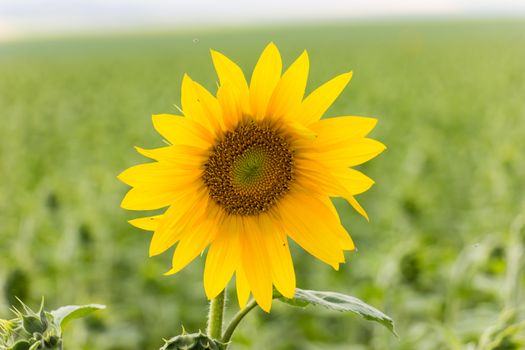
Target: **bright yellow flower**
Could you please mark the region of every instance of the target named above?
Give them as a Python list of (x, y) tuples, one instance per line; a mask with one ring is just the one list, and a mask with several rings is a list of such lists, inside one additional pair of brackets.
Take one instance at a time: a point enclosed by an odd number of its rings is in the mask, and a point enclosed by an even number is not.
[(345, 260), (344, 251), (355, 249), (353, 241), (342, 226), (330, 197), (343, 197), (363, 216), (368, 216), (353, 196), (371, 188), (373, 180), (351, 167), (364, 163), (384, 151), (385, 145), (366, 137), (376, 124), (376, 119), (351, 116), (320, 119), (351, 79), (352, 72), (342, 74), (327, 82), (303, 99), (309, 68), (309, 61), (306, 51), (282, 74), (282, 61), (277, 47), (272, 43), (267, 46), (256, 65), (249, 86), (241, 69), (221, 53), (210, 51), (220, 83), (216, 97), (185, 74), (182, 83), (181, 99), (183, 116), (163, 114), (153, 116), (154, 128), (168, 141), (169, 146), (149, 150), (137, 148), (138, 152), (155, 161), (129, 168), (118, 176), (120, 180), (133, 187), (122, 201), (122, 208), (133, 210), (151, 210), (168, 207), (163, 214), (129, 221), (141, 229), (154, 231), (150, 247), (150, 256), (158, 255), (177, 243), (169, 275), (178, 272), (208, 247), (204, 272), (204, 285), (207, 298), (217, 297), (235, 273), (239, 305), (244, 306), (251, 292), (262, 309), (270, 311), (273, 285), (287, 298), (293, 297), (296, 281), (289, 245), (288, 236), (312, 255), (337, 269)]

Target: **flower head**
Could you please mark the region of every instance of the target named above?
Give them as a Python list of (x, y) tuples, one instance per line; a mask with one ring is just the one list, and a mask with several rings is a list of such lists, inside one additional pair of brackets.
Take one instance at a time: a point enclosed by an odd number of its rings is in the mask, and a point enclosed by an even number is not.
[(381, 143), (366, 137), (376, 124), (376, 119), (351, 116), (320, 119), (351, 79), (352, 72), (342, 74), (327, 82), (303, 99), (308, 76), (309, 62), (306, 51), (282, 74), (282, 62), (277, 48), (272, 42), (265, 49), (255, 67), (249, 86), (241, 69), (221, 53), (212, 50), (211, 54), (220, 83), (216, 97), (185, 74), (181, 94), (183, 116), (163, 114), (153, 116), (154, 128), (169, 142), (168, 146), (149, 150), (137, 148), (138, 152), (154, 161), (129, 168), (119, 175), (119, 179), (133, 187), (122, 200), (122, 207), (131, 210), (151, 210), (168, 207), (164, 214), (131, 220), (131, 224), (143, 229), (154, 231), (150, 247), (150, 256), (161, 254), (176, 243), (170, 275), (178, 272), (208, 247), (204, 272), (204, 288), (209, 299), (213, 298), (221, 292), (235, 273), (238, 298), (241, 306), (245, 304), (251, 292), (259, 305), (268, 312), (271, 307), (273, 286), (286, 297), (293, 297), (296, 281), (289, 245), (289, 237), (312, 255), (337, 269), (345, 260), (344, 251), (355, 249), (353, 241), (343, 227), (329, 197), (344, 197), (362, 216), (367, 215), (354, 196), (371, 188), (374, 181), (352, 167), (370, 160), (385, 149)]

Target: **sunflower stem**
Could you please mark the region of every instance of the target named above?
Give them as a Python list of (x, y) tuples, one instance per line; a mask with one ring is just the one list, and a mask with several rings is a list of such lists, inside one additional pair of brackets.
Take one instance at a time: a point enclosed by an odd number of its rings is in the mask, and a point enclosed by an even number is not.
[(236, 328), (242, 320), (251, 310), (257, 306), (256, 300), (252, 299), (249, 303), (234, 316), (230, 322), (222, 338), (222, 342), (226, 344), (226, 347), (228, 347), (229, 343), (234, 332)]
[(214, 339), (220, 339), (222, 334), (222, 328), (223, 318), (225, 306), (225, 290), (224, 290), (215, 298), (210, 301), (210, 306), (208, 315), (207, 332), (208, 336)]

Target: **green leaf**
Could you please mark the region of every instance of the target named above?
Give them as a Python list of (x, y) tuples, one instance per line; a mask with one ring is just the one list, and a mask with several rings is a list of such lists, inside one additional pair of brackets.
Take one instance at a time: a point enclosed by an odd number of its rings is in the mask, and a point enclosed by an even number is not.
[(94, 312), (98, 310), (105, 309), (106, 307), (105, 305), (95, 304), (89, 304), (80, 306), (74, 305), (65, 306), (51, 312), (54, 319), (54, 323), (62, 330), (71, 320), (83, 317)]
[(392, 332), (397, 337), (392, 319), (380, 311), (357, 298), (339, 293), (328, 291), (322, 291), (302, 290), (297, 288), (293, 299), (289, 299), (282, 297), (278, 298), (282, 301), (293, 306), (304, 307), (310, 304), (315, 305), (319, 305), (332, 310), (343, 312), (352, 312), (366, 319), (380, 323)]

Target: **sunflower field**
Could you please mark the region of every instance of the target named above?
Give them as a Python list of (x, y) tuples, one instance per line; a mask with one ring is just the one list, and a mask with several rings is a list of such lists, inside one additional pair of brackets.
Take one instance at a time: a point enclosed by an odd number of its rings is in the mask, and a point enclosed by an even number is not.
[[(108, 307), (68, 327), (64, 340), (66, 349), (129, 350), (158, 349), (164, 340), (181, 332), (182, 327), (195, 332), (206, 327), (202, 317), (208, 310), (203, 283), (204, 255), (173, 276), (162, 276), (172, 266), (170, 253), (148, 258), (151, 234), (130, 226), (127, 221), (144, 215), (123, 210), (119, 204), (129, 188), (116, 178), (126, 168), (146, 161), (132, 146), (151, 148), (165, 145), (151, 124), (151, 114), (179, 113), (182, 78), (185, 72), (213, 93), (217, 90), (217, 79), (210, 56), (210, 48), (225, 53), (249, 75), (262, 49), (270, 42), (277, 43), (286, 68), (307, 48), (311, 64), (306, 93), (335, 76), (353, 70), (353, 79), (328, 111), (329, 116), (350, 115), (375, 117), (379, 122), (370, 135), (388, 147), (381, 155), (357, 168), (375, 180), (375, 185), (357, 198), (370, 215), (369, 223), (342, 199), (334, 200), (343, 224), (351, 235), (358, 250), (345, 253), (346, 261), (337, 271), (315, 260), (290, 240), (298, 288), (332, 290), (352, 295), (385, 312), (394, 320), (397, 337), (380, 325), (352, 315), (331, 313), (319, 307), (291, 308), (275, 300), (270, 314), (256, 308), (236, 331), (231, 349), (287, 349), (504, 350), (525, 349), (525, 21), (470, 21), (349, 23), (207, 30), (68, 37), (0, 43), (0, 318), (9, 318), (18, 297), (36, 310), (43, 296), (51, 309), (68, 304), (102, 303)], [(233, 282), (228, 291), (228, 317), (238, 310)]]

